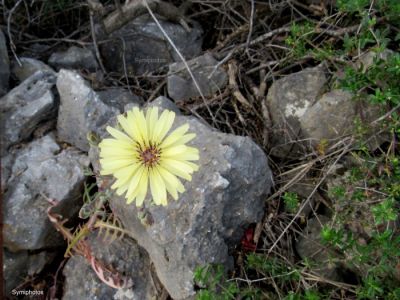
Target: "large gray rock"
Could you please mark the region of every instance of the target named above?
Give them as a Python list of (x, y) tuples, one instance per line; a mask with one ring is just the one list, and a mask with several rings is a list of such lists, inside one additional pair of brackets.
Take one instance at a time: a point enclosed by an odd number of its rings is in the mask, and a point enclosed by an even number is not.
[(2, 96), (7, 93), (9, 84), (9, 78), (10, 74), (9, 63), (10, 65), (5, 37), (2, 31), (0, 29), (0, 96)]
[(20, 57), (18, 61), (22, 64), (17, 63), (19, 62), (13, 61), (11, 71), (14, 76), (21, 82), (23, 81), (38, 71), (51, 72), (49, 73), (53, 72), (55, 76), (56, 75), (53, 69), (41, 61), (32, 58), (24, 57)]
[(11, 290), (17, 287), (21, 284), (28, 278), (40, 273), (46, 265), (50, 263), (55, 257), (55, 252), (51, 252), (43, 251), (39, 253), (29, 254), (28, 251), (23, 251), (15, 253), (10, 252), (4, 249), (3, 254), (3, 273), (5, 276), (4, 280), (5, 284), (5, 292), (6, 296), (11, 296)]
[(1, 137), (2, 141), (1, 146), (2, 151), (6, 150), (9, 146), (19, 142), (28, 137), (34, 130), (38, 123), (55, 113), (54, 106), (54, 98), (51, 89), (54, 85), (55, 81), (55, 75), (51, 72), (38, 71), (8, 93), (7, 95), (0, 99), (1, 106), (0, 113)]
[[(221, 90), (227, 84), (227, 73), (221, 68), (214, 69), (218, 63), (209, 52), (207, 53), (188, 61), (188, 64), (204, 96), (210, 96)], [(175, 100), (187, 100), (194, 97), (199, 97), (200, 94), (195, 84), (183, 62), (177, 62), (179, 63), (174, 63), (169, 66), (168, 85), (168, 93), (171, 98)]]
[(68, 69), (85, 69), (93, 72), (98, 69), (98, 64), (94, 55), (92, 51), (88, 49), (76, 47), (77, 46), (73, 46), (62, 52), (57, 52), (52, 54), (47, 62), (57, 70), (59, 70), (63, 68)]
[(369, 136), (367, 140), (367, 146), (372, 150), (376, 149), (380, 144), (386, 140), (384, 134), (375, 134), (379, 129), (372, 125), (373, 121), (379, 118), (381, 114), (379, 106), (366, 103), (366, 101), (354, 101), (351, 93), (341, 90), (333, 90), (325, 94), (313, 105), (309, 108), (300, 120), (304, 138), (310, 138), (312, 145), (316, 145), (322, 140), (334, 140), (342, 137), (347, 134), (351, 134), (355, 129), (355, 119), (358, 118), (368, 125), (370, 125)]
[[(106, 66), (110, 70), (125, 73), (126, 66), (126, 72), (130, 75), (140, 75), (146, 72), (155, 70), (172, 62), (180, 60), (177, 54), (170, 45), (154, 21), (148, 15), (144, 15), (137, 18), (113, 33), (99, 46)], [(181, 25), (162, 20), (160, 20), (161, 25), (186, 59), (194, 57), (201, 52), (202, 40), (202, 30), (196, 22), (188, 33)]]
[(316, 140), (317, 142), (323, 139), (329, 140), (351, 132), (353, 128), (354, 117), (356, 116), (355, 106), (352, 100), (353, 95), (351, 93), (341, 90), (334, 90), (325, 94), (313, 105), (308, 108), (300, 120), (301, 127), (303, 131), (304, 136)]
[(77, 72), (61, 69), (57, 78), (57, 87), (60, 97), (60, 105), (57, 124), (58, 137), (62, 140), (71, 144), (84, 151), (89, 151), (89, 143), (87, 139), (87, 135), (90, 131), (97, 132), (101, 126), (112, 116), (119, 112), (118, 108), (111, 107), (105, 104), (101, 101), (99, 96)]
[[(139, 211), (135, 205), (128, 205), (123, 197), (115, 197), (110, 200), (110, 205), (125, 227), (143, 248), (147, 250), (154, 265), (160, 280), (174, 299), (184, 299), (195, 294), (193, 287), (193, 273), (196, 267), (211, 263), (222, 263), (228, 268), (233, 267), (233, 258), (229, 256), (229, 250), (239, 242), (244, 230), (249, 224), (260, 221), (263, 215), (265, 198), (273, 184), (272, 177), (265, 154), (250, 138), (236, 136), (220, 133), (190, 117), (176, 116), (174, 128), (188, 122), (191, 131), (198, 135), (190, 144), (200, 150), (199, 172), (194, 173), (192, 182), (184, 182), (186, 192), (181, 195), (178, 201), (171, 200), (166, 207), (147, 206), (143, 211)], [(92, 147), (90, 153), (93, 166), (99, 168), (96, 148)], [(142, 220), (137, 217), (139, 213), (146, 216)]]
[(31, 250), (57, 246), (63, 243), (61, 236), (55, 230), (48, 220), (46, 211), (49, 206), (45, 196), (60, 201), (58, 212), (66, 218), (72, 217), (80, 208), (80, 195), (84, 180), (84, 169), (89, 163), (87, 157), (75, 149), (71, 148), (63, 150), (56, 143), (53, 135), (49, 134), (29, 144), (16, 154), (15, 160), (10, 177), (7, 182), (3, 205), (4, 219), (3, 239), (5, 247), (12, 251)]
[[(355, 129), (354, 122), (357, 117), (368, 125), (380, 117), (380, 107), (361, 101), (354, 101), (351, 93), (341, 90), (333, 90), (324, 94), (325, 85), (327, 80), (323, 66), (313, 68), (309, 68), (297, 73), (289, 75), (275, 82), (270, 89), (266, 100), (273, 123), (273, 132), (271, 140), (271, 153), (279, 157), (297, 158), (314, 149), (323, 141), (330, 143), (334, 142), (346, 135), (353, 133)], [(368, 147), (372, 150), (376, 149), (387, 137), (378, 133), (376, 126), (370, 126), (369, 130), (370, 136), (367, 142)]]
[(297, 73), (291, 74), (274, 82), (268, 92), (266, 100), (267, 106), (270, 110), (270, 114), (273, 124), (273, 133), (271, 137), (272, 148), (271, 153), (279, 157), (294, 156), (304, 153), (304, 149), (298, 140), (302, 138), (302, 129), (300, 125), (300, 121), (303, 117), (309, 107), (310, 107), (316, 102), (318, 97), (323, 93), (325, 85), (327, 82), (324, 67), (320, 65), (314, 68), (308, 68)]
[(130, 238), (125, 238), (115, 241), (109, 245), (102, 241), (102, 236), (97, 237), (97, 233), (93, 233), (89, 236), (87, 241), (96, 258), (107, 266), (112, 266), (115, 270), (131, 279), (134, 286), (128, 289), (117, 290), (106, 285), (99, 279), (87, 261), (82, 256), (73, 256), (67, 263), (63, 271), (65, 278), (63, 300), (88, 299), (94, 299), (105, 300), (112, 299), (127, 300), (156, 299), (156, 292), (150, 272), (150, 262), (147, 253)]

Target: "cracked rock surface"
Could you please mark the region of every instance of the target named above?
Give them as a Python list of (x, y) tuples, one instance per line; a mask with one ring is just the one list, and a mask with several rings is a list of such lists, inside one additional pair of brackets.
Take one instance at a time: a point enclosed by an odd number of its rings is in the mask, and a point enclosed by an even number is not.
[(53, 109), (55, 102), (53, 94), (51, 90), (55, 82), (55, 77), (53, 72), (45, 71), (38, 71), (28, 78), (2, 98), (0, 99), (1, 107), (0, 111), (1, 139), (1, 146), (2, 154), (10, 146), (19, 142), (27, 138), (35, 130), (37, 125), (43, 120), (49, 117), (55, 113)]
[(58, 73), (57, 83), (57, 87), (60, 97), (60, 105), (57, 123), (58, 138), (75, 146), (83, 151), (89, 151), (89, 143), (87, 139), (87, 134), (91, 131), (96, 132), (110, 117), (119, 112), (117, 108), (112, 107), (102, 102), (99, 96), (79, 74), (73, 71), (63, 69)]
[(32, 250), (62, 245), (63, 241), (61, 236), (53, 227), (47, 217), (46, 212), (49, 205), (45, 197), (56, 199), (60, 202), (57, 212), (67, 219), (76, 214), (80, 207), (80, 197), (84, 179), (84, 168), (88, 166), (89, 162), (86, 155), (74, 148), (62, 150), (56, 142), (53, 134), (48, 134), (42, 138), (32, 142), (16, 154), (9, 178), (7, 182), (3, 205), (4, 217), (4, 228), (3, 232), (4, 246), (11, 251)]

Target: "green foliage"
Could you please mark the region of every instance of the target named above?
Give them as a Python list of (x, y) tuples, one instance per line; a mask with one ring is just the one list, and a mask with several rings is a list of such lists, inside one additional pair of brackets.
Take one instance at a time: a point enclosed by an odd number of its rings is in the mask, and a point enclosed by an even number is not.
[(293, 213), (295, 213), (297, 210), (299, 206), (299, 201), (298, 196), (296, 193), (290, 192), (285, 192), (282, 198), (284, 202), (285, 208), (288, 212)]
[(395, 221), (397, 217), (399, 212), (396, 208), (395, 206), (395, 202), (393, 198), (388, 198), (383, 201), (383, 202), (378, 204), (374, 206), (371, 210), (375, 218), (375, 224), (378, 225), (384, 223), (388, 221)]
[(202, 288), (197, 292), (196, 299), (201, 300), (224, 300), (235, 299), (239, 292), (239, 289), (235, 282), (230, 282), (226, 281), (225, 276), (225, 271), (223, 266), (219, 264), (214, 265), (208, 265), (201, 267), (197, 267), (194, 274), (194, 280), (197, 285)]
[(292, 23), (291, 28), (290, 34), (285, 41), (286, 45), (292, 49), (293, 55), (296, 58), (300, 58), (307, 55), (309, 46), (308, 41), (309, 37), (313, 34), (314, 30), (314, 26), (309, 22), (305, 22), (300, 24), (298, 23)]
[(300, 292), (299, 293), (295, 293), (291, 291), (287, 296), (285, 296), (284, 300), (319, 300), (324, 298), (321, 298), (321, 294), (317, 291), (311, 290), (306, 290), (304, 293)]
[(379, 0), (372, 2), (369, 0), (337, 0), (337, 6), (340, 12), (348, 13), (358, 15), (364, 15), (367, 9), (371, 8), (374, 9), (387, 18), (387, 20), (396, 24), (399, 24), (400, 6), (400, 2), (397, 0)]
[(207, 288), (200, 290), (197, 294), (197, 299), (201, 300), (216, 299), (234, 299), (234, 296), (237, 291), (236, 285), (228, 284), (227, 289), (223, 286), (227, 283), (223, 282), (224, 274), (224, 269), (222, 265), (208, 265), (201, 268), (196, 269), (194, 276), (195, 281), (197, 284)]
[(337, 2), (337, 6), (340, 11), (344, 12), (353, 13), (357, 12), (361, 12), (370, 4), (370, 0), (338, 0)]
[(364, 98), (366, 93), (367, 93), (369, 101), (373, 104), (386, 105), (391, 105), (396, 106), (400, 104), (400, 87), (398, 84), (398, 80), (400, 73), (400, 53), (396, 53), (389, 56), (387, 60), (375, 58), (373, 64), (366, 70), (360, 69), (358, 70), (351, 67), (345, 68), (345, 76), (340, 82), (341, 87), (352, 92), (356, 95), (356, 98)]
[(278, 258), (274, 257), (268, 257), (264, 255), (253, 253), (247, 254), (247, 266), (249, 269), (253, 269), (260, 273), (273, 277), (279, 277), (279, 281), (285, 282), (290, 281), (296, 281), (300, 279), (300, 275), (297, 269), (292, 269), (286, 262)]
[[(344, 178), (344, 183), (331, 189), (329, 195), (338, 205), (336, 210), (340, 211), (334, 223), (323, 227), (321, 234), (322, 240), (330, 247), (342, 253), (346, 258), (347, 262), (355, 268), (355, 272), (361, 274), (361, 283), (357, 289), (357, 295), (359, 299), (373, 299), (387, 295), (391, 295), (392, 299), (396, 299), (396, 290), (398, 283), (395, 278), (400, 257), (400, 233), (391, 229), (393, 223), (399, 216), (400, 199), (399, 186), (400, 179), (399, 158), (395, 156), (388, 156), (384, 154), (380, 156), (373, 156), (365, 152), (361, 154), (353, 153), (360, 163), (357, 167), (353, 167)], [(365, 231), (361, 233), (351, 229), (354, 224), (358, 224)], [(364, 236), (368, 236), (367, 241)]]
[(105, 192), (94, 192), (97, 188), (97, 184), (95, 183), (90, 184), (84, 183), (83, 200), (83, 204), (79, 212), (79, 217), (82, 219), (87, 219), (96, 213), (105, 218), (105, 215), (102, 210), (103, 207), (111, 197), (110, 191), (108, 190)]

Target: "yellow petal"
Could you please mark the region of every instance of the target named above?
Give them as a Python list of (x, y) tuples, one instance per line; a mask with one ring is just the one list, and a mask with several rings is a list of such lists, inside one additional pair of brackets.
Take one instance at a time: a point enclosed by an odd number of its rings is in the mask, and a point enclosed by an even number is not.
[(147, 129), (146, 120), (142, 111), (138, 110), (140, 109), (136, 107), (133, 110), (133, 116), (135, 120), (136, 125), (139, 133), (141, 137), (142, 143), (148, 146), (148, 140)]
[(185, 189), (183, 185), (179, 179), (174, 175), (169, 172), (160, 166), (157, 167), (157, 168), (164, 181), (166, 188), (168, 192), (173, 198), (175, 200), (179, 199), (178, 198), (178, 192), (182, 193), (183, 191), (184, 193)]
[(166, 188), (163, 180), (156, 168), (152, 168), (150, 172), (150, 183), (151, 193), (154, 201), (156, 205), (161, 205), (159, 204), (166, 205), (167, 201)]
[(145, 169), (140, 180), (138, 187), (138, 194), (136, 200), (136, 206), (138, 207), (142, 206), (143, 203), (147, 194), (148, 184), (148, 178), (149, 176), (148, 171), (149, 170)]
[(180, 146), (170, 147), (164, 150), (163, 148), (162, 154), (161, 152), (162, 157), (173, 157), (178, 156), (186, 151), (188, 147), (184, 145), (178, 145)]
[(167, 148), (181, 138), (186, 133), (189, 128), (189, 124), (185, 124), (176, 129), (167, 137), (165, 139), (161, 144), (160, 147), (163, 149)]
[(135, 164), (128, 167), (115, 171), (114, 176), (115, 177), (120, 181), (120, 185), (124, 185), (127, 183), (131, 182), (131, 179), (132, 181), (135, 174), (136, 174), (141, 165), (139, 164)]
[(138, 186), (141, 179), (145, 170), (145, 169), (142, 165), (136, 172), (132, 178), (131, 178), (128, 190), (126, 195), (127, 201), (128, 205), (129, 204), (133, 201), (137, 194), (138, 194), (139, 190)]
[(136, 137), (136, 135), (134, 129), (133, 122), (129, 122), (131, 121), (123, 115), (119, 115), (117, 118), (119, 123), (125, 132), (134, 140), (138, 139)]
[(140, 135), (140, 131), (138, 123), (139, 122), (137, 118), (135, 116), (133, 112), (133, 110), (127, 112), (127, 121), (132, 128), (132, 133), (134, 136), (133, 140), (141, 145), (143, 145), (143, 138), (141, 134)]
[(152, 140), (153, 136), (153, 133), (158, 120), (158, 107), (152, 107), (147, 110), (146, 115), (147, 132), (149, 140), (149, 141), (153, 142)]
[(130, 143), (133, 143), (133, 141), (130, 137), (118, 130), (114, 128), (113, 127), (107, 126), (106, 130), (116, 139)]
[(105, 138), (107, 139), (103, 139), (99, 144), (100, 149), (108, 147), (115, 148), (131, 149), (134, 148), (135, 144), (133, 142), (129, 142), (122, 140), (113, 139), (109, 138)]
[(133, 158), (137, 156), (139, 154), (133, 148), (131, 149), (126, 149), (117, 147), (115, 148), (108, 147), (104, 147), (100, 149), (100, 157), (104, 158), (108, 157), (112, 157), (114, 158), (118, 157), (125, 158)]
[(120, 187), (124, 185), (121, 183), (121, 180), (117, 179), (111, 187), (113, 190), (114, 188), (114, 190), (119, 188)]
[(192, 171), (192, 172), (197, 171), (198, 171), (199, 167), (199, 166), (194, 163), (187, 161), (182, 161), (180, 162), (186, 165), (193, 170)]
[(102, 167), (102, 169), (112, 170), (116, 170), (127, 166), (132, 164), (136, 162), (136, 160), (134, 159), (114, 159), (104, 158), (99, 160)]
[(188, 134), (186, 134), (184, 135), (173, 143), (167, 146), (166, 148), (173, 147), (180, 145), (186, 144), (186, 143), (190, 141), (196, 137), (196, 134), (192, 133)]
[(129, 186), (129, 182), (126, 182), (125, 184), (119, 187), (116, 191), (117, 195), (121, 196), (128, 188)]
[(175, 113), (171, 111), (167, 110), (164, 110), (159, 119), (156, 125), (153, 136), (153, 141), (156, 143), (160, 143), (171, 128), (174, 120), (175, 118)]
[(189, 181), (192, 179), (190, 174), (193, 172), (192, 168), (180, 161), (169, 159), (163, 159), (160, 161), (160, 165), (168, 171), (175, 175), (176, 175)]
[(199, 153), (198, 149), (191, 147), (187, 147), (186, 151), (183, 153), (178, 156), (180, 157), (175, 157), (175, 159), (182, 161), (192, 161), (199, 160)]

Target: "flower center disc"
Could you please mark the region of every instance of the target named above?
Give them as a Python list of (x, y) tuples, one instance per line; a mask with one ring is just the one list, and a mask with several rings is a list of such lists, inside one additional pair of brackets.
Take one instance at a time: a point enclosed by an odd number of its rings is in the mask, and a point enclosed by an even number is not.
[(144, 165), (148, 167), (153, 167), (158, 162), (160, 157), (160, 153), (158, 149), (156, 147), (152, 146), (144, 150), (140, 153), (140, 157)]

